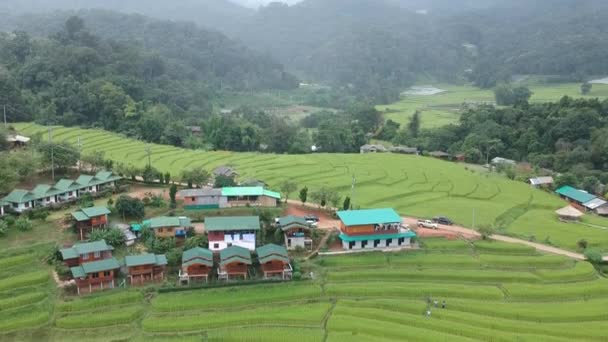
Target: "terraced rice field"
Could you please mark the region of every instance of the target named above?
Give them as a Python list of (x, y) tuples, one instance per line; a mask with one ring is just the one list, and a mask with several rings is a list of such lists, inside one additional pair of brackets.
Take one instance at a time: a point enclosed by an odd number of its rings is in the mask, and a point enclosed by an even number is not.
[[(0, 282), (4, 289), (0, 294), (0, 340), (49, 341), (294, 341), (538, 341), (605, 341), (605, 327), (608, 323), (608, 314), (605, 309), (608, 304), (608, 280), (599, 276), (590, 264), (555, 256), (539, 255), (532, 248), (495, 242), (450, 241), (427, 238), (421, 251), (394, 253), (371, 253), (316, 258), (310, 266), (316, 279), (286, 284), (269, 284), (163, 293), (140, 290), (115, 290), (79, 298), (49, 299), (48, 272), (32, 271), (30, 276), (17, 280), (3, 272)], [(36, 260), (22, 253), (0, 257), (0, 265), (8, 269), (28, 265)], [(446, 308), (440, 308), (445, 299)]]
[[(295, 181), (299, 187), (308, 186), (311, 192), (323, 186), (338, 190), (342, 196), (353, 195), (353, 202), (356, 207), (394, 207), (403, 215), (422, 217), (445, 215), (464, 226), (495, 225), (504, 229), (503, 233), (542, 242), (547, 241), (558, 246), (574, 250), (578, 240), (584, 238), (593, 246), (608, 251), (608, 231), (583, 224), (565, 224), (557, 220), (554, 210), (564, 207), (565, 203), (552, 194), (530, 188), (525, 184), (511, 181), (499, 176), (467, 170), (465, 166), (423, 157), (386, 154), (369, 155), (345, 154), (279, 155), (253, 153), (209, 152), (182, 149), (161, 145), (151, 145), (153, 165), (161, 171), (179, 175), (182, 170), (199, 166), (211, 170), (217, 166), (228, 165), (235, 167), (243, 179), (252, 178), (264, 180), (276, 189), (281, 182), (287, 179)], [(110, 132), (74, 128), (54, 127), (54, 140), (74, 143), (81, 137), (84, 153), (104, 150), (106, 157), (118, 162), (127, 163), (142, 167), (147, 163), (146, 144)], [(17, 128), (25, 135), (44, 134), (48, 128), (33, 124), (16, 124)], [(582, 222), (608, 228), (608, 220), (587, 215)], [(353, 175), (356, 179), (355, 193), (350, 193)]]
[[(388, 105), (381, 105), (376, 108), (385, 113), (385, 117), (403, 125), (407, 124), (412, 116), (417, 110), (421, 112), (421, 122), (423, 128), (434, 128), (458, 122), (460, 115), (460, 111), (462, 103), (495, 103), (494, 95), (492, 90), (478, 88), (470, 86), (459, 86), (440, 84), (435, 86), (447, 92), (435, 95), (426, 95), (405, 96), (398, 102)], [(555, 101), (566, 95), (573, 97), (590, 98), (608, 98), (608, 85), (594, 84), (591, 92), (587, 95), (580, 95), (580, 83), (552, 84), (546, 84), (530, 83), (529, 88), (533, 91), (532, 102), (546, 102)]]

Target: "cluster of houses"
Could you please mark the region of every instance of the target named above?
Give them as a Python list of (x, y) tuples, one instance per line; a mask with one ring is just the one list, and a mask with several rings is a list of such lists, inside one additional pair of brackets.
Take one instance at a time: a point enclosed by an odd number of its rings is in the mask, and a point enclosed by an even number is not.
[[(165, 255), (150, 254), (130, 255), (126, 256), (121, 264), (112, 254), (113, 248), (102, 240), (98, 241), (76, 244), (68, 248), (61, 249), (60, 253), (64, 262), (70, 269), (78, 294), (84, 294), (117, 287), (117, 281), (120, 271), (124, 273), (129, 285), (138, 286), (165, 281), (166, 275), (167, 259)], [(208, 282), (215, 268), (217, 280), (246, 279), (255, 273), (250, 250), (236, 246), (232, 246), (223, 250), (217, 255), (208, 249), (198, 247), (184, 251), (182, 255), (182, 262), (179, 274), (179, 279), (182, 284), (188, 284), (192, 281), (201, 281)], [(277, 279), (288, 280), (292, 278), (292, 269), (287, 251), (284, 247), (271, 244), (256, 248), (257, 259), (264, 279)]]
[(572, 221), (580, 219), (585, 212), (593, 212), (601, 216), (608, 216), (608, 202), (605, 200), (582, 190), (580, 190), (570, 186), (563, 186), (556, 190), (556, 193), (563, 199), (564, 199), (570, 203), (570, 205), (557, 211), (556, 212), (562, 221)]
[(5, 207), (14, 212), (21, 213), (36, 208), (45, 207), (49, 207), (59, 203), (72, 201), (87, 193), (94, 193), (103, 191), (106, 189), (116, 187), (116, 182), (122, 178), (109, 171), (101, 171), (93, 175), (80, 175), (76, 180), (66, 179), (62, 179), (53, 185), (45, 184), (38, 184), (32, 190), (20, 189), (15, 189), (0, 201), (0, 205), (4, 214)]

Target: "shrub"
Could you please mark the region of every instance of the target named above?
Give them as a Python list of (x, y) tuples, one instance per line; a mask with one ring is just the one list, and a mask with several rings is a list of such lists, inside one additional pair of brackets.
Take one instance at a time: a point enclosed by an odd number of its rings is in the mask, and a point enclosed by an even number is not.
[(587, 248), (584, 252), (584, 254), (588, 261), (594, 264), (598, 264), (602, 263), (603, 259), (603, 256), (601, 252), (597, 249), (591, 248)]
[(584, 239), (579, 239), (577, 243), (577, 247), (582, 250), (586, 250), (588, 246), (588, 241)]
[(488, 240), (492, 234), (493, 235), (495, 233), (495, 229), (493, 227), (486, 225), (482, 225), (477, 229), (479, 233), (480, 233), (483, 240)]
[(18, 230), (22, 232), (31, 231), (33, 228), (33, 226), (31, 222), (28, 218), (22, 216), (15, 222), (15, 226)]
[(4, 223), (5, 221), (9, 227), (14, 225), (16, 221), (16, 218), (14, 216), (10, 215), (6, 215), (3, 219)]
[(120, 246), (124, 244), (124, 240), (125, 238), (123, 233), (120, 229), (116, 228), (112, 228), (110, 229), (101, 229), (93, 230), (89, 235), (89, 239), (92, 241), (96, 241), (105, 240), (110, 246), (116, 247)]
[(301, 272), (293, 272), (293, 279), (296, 280), (300, 280), (302, 279), (302, 275)]
[(0, 236), (4, 236), (8, 233), (9, 229), (9, 225), (4, 221), (0, 221)]

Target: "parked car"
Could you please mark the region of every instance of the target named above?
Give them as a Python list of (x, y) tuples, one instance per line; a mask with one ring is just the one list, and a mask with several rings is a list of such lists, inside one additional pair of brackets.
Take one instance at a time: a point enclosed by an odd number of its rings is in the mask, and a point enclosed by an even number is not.
[(417, 225), (419, 227), (429, 228), (434, 229), (438, 229), (438, 224), (430, 220), (418, 220)]
[(307, 223), (311, 225), (316, 227), (318, 225), (319, 219), (317, 216), (313, 215), (307, 215), (304, 217)]
[(446, 225), (453, 225), (453, 223), (449, 218), (441, 216), (439, 216), (434, 218), (433, 217), (432, 221), (439, 224)]

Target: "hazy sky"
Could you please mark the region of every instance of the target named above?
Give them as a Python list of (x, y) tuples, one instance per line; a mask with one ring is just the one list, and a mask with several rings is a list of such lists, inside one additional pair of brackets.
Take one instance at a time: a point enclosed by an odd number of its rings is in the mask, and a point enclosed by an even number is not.
[(233, 2), (238, 3), (242, 5), (255, 8), (261, 5), (263, 5), (267, 4), (271, 2), (284, 2), (289, 4), (293, 4), (298, 2), (302, 0), (230, 0)]

